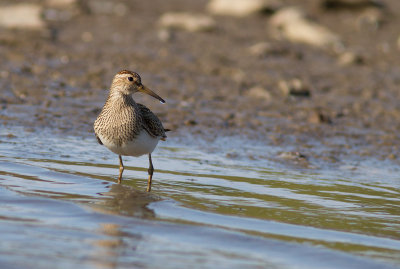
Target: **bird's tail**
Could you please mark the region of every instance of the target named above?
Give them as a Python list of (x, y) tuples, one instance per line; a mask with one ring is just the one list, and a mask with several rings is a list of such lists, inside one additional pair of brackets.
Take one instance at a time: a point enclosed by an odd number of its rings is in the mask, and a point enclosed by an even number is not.
[[(162, 141), (166, 141), (167, 136), (165, 134), (161, 139)], [(165, 133), (166, 132), (172, 131), (169, 129), (164, 129)]]

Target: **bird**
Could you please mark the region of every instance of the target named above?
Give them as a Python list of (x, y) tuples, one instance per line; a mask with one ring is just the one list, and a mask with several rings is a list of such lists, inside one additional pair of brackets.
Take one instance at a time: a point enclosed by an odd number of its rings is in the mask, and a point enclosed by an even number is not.
[(143, 92), (157, 99), (162, 103), (165, 103), (164, 99), (142, 84), (140, 75), (135, 72), (127, 70), (122, 70), (115, 75), (112, 81), (108, 96), (102, 109), (94, 123), (94, 129), (95, 135), (99, 144), (103, 145), (111, 151), (119, 156), (119, 169), (118, 184), (121, 184), (124, 167), (121, 156), (134, 156), (136, 157), (148, 154), (149, 162), (147, 192), (151, 191), (152, 180), (154, 169), (151, 155), (160, 140), (166, 141), (166, 133), (169, 129), (164, 129), (163, 125), (159, 118), (148, 108), (145, 105), (135, 102), (132, 95), (138, 92)]

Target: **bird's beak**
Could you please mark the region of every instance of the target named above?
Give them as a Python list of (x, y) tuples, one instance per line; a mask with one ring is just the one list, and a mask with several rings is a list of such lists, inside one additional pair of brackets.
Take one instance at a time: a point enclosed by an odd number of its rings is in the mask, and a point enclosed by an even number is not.
[(157, 99), (162, 103), (166, 103), (165, 102), (161, 97), (151, 90), (142, 84), (138, 87), (138, 89), (139, 91), (147, 94)]

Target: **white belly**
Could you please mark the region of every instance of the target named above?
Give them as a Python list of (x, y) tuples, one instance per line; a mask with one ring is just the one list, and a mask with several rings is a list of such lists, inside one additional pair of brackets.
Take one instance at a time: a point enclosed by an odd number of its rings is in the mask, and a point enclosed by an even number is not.
[(131, 156), (135, 156), (135, 157), (150, 153), (152, 153), (155, 148), (158, 144), (159, 138), (151, 137), (147, 132), (143, 130), (133, 141), (129, 141), (119, 146), (112, 142), (105, 139), (104, 140), (100, 137), (101, 140), (106, 147), (113, 152), (119, 155)]

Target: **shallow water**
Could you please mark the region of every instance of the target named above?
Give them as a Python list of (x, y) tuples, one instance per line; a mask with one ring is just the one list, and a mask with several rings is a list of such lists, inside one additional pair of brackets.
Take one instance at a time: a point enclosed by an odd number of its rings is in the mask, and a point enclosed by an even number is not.
[(36, 132), (15, 127), (0, 130), (0, 235), (0, 268), (70, 268), (75, 265), (85, 268), (183, 268), (188, 264), (195, 268), (400, 268), (400, 182), (397, 169), (389, 163), (375, 160), (353, 162), (333, 168), (322, 167), (311, 169), (290, 168), (269, 158), (248, 158), (248, 152), (255, 156), (275, 156), (279, 149), (237, 138), (221, 139), (211, 144), (196, 140), (196, 146), (173, 139), (161, 144), (153, 155), (155, 170), (152, 194), (144, 192), (147, 182), (147, 158), (126, 158), (123, 185), (115, 184), (118, 171), (118, 158), (96, 143), (94, 137), (67, 136), (47, 130)]

